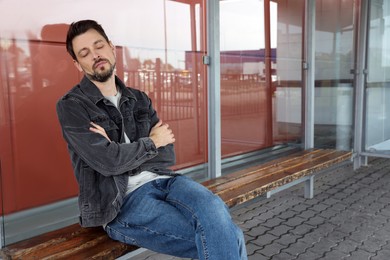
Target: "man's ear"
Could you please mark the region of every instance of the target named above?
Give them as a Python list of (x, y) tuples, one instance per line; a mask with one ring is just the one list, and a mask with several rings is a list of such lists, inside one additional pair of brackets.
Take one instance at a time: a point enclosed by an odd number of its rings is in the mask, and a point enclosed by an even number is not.
[(116, 52), (115, 47), (110, 40), (109, 44), (114, 54), (115, 59), (116, 57)]
[(78, 62), (77, 60), (73, 60), (73, 63), (77, 69), (81, 72), (83, 71), (82, 67), (81, 66)]

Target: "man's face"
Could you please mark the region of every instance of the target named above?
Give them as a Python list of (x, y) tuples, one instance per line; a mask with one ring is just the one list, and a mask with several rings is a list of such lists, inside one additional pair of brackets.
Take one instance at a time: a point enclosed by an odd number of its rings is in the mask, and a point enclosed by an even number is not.
[(74, 62), (75, 66), (80, 70), (78, 71), (83, 71), (87, 77), (91, 80), (101, 82), (106, 82), (113, 74), (114, 69), (116, 64), (115, 59), (115, 51), (114, 47), (111, 42), (107, 42), (105, 38), (99, 34), (96, 30), (91, 29), (84, 33), (78, 36), (73, 39), (73, 48), (77, 58)]

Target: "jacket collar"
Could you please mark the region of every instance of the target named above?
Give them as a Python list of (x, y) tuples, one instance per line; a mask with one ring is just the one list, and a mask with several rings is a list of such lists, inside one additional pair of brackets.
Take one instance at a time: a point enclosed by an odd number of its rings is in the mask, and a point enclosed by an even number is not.
[[(84, 76), (80, 83), (80, 88), (82, 92), (90, 98), (92, 102), (96, 104), (100, 101), (104, 99), (104, 97), (96, 85), (92, 82), (85, 76)], [(122, 94), (122, 97), (126, 97), (130, 99), (132, 98), (133, 99), (137, 100), (135, 96), (132, 92), (130, 88), (126, 87), (124, 83), (116, 76), (115, 77), (115, 82), (117, 86), (120, 90)]]

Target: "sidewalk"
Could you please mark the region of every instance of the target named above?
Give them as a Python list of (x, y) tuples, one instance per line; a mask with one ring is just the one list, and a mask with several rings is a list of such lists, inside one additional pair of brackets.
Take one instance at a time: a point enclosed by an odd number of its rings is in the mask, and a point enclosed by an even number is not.
[[(294, 188), (276, 194), (269, 199), (262, 199), (247, 206), (233, 211), (232, 215), (237, 224), (242, 228), (245, 234), (249, 259), (254, 260), (288, 260), (292, 259), (305, 260), (323, 259), (332, 260), (344, 259), (353, 260), (367, 259), (374, 260), (385, 260), (390, 259), (390, 159), (372, 159), (368, 165), (354, 172), (351, 163), (317, 177), (315, 183), (315, 199), (305, 199), (302, 195), (302, 188)], [(131, 259), (137, 260), (179, 260), (176, 258), (147, 251)]]

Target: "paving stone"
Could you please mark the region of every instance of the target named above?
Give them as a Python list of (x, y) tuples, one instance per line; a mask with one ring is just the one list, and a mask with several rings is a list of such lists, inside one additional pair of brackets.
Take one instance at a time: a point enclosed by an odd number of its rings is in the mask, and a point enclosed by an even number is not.
[(289, 232), (296, 235), (302, 236), (307, 233), (311, 231), (313, 228), (313, 226), (305, 224), (300, 224), (302, 225), (297, 226)]
[(373, 235), (369, 233), (367, 233), (367, 232), (363, 230), (364, 231), (356, 231), (352, 232), (350, 236), (349, 235), (349, 239), (353, 240), (357, 242), (361, 242), (367, 240), (369, 236)]
[(279, 237), (283, 235), (283, 234), (287, 234), (292, 228), (286, 225), (280, 224), (282, 225), (277, 226), (271, 230), (270, 229), (269, 233)]
[(286, 248), (288, 246), (277, 243), (274, 242), (274, 243), (267, 245), (262, 249), (258, 251), (259, 253), (268, 257), (271, 257), (280, 253), (282, 249)]
[(351, 233), (357, 230), (357, 226), (356, 223), (353, 223), (349, 221), (350, 222), (343, 223), (342, 225), (336, 226), (337, 227), (333, 230), (343, 233), (349, 236)]
[(371, 237), (370, 237), (365, 241), (364, 241), (362, 245), (358, 248), (371, 253), (374, 253), (380, 250), (382, 246), (380, 241), (378, 239), (374, 239)]
[(286, 226), (294, 227), (299, 225), (303, 223), (304, 221), (305, 223), (305, 219), (297, 216), (293, 217), (289, 219), (285, 222), (282, 224), (288, 225)]
[(309, 207), (311, 206), (309, 205), (303, 204), (299, 204), (295, 206), (290, 209), (294, 211), (301, 213), (300, 212), (304, 211)]
[(312, 226), (318, 226), (324, 223), (326, 219), (322, 217), (317, 215), (317, 216), (314, 217), (309, 219), (309, 220), (304, 223)]
[(343, 259), (345, 257), (349, 256), (349, 255), (343, 252), (336, 250), (331, 250), (330, 252), (326, 252), (324, 257), (318, 258), (321, 260), (330, 260)]
[(256, 217), (256, 219), (260, 220), (264, 222), (266, 222), (266, 221), (274, 218), (275, 217), (275, 213), (271, 211), (267, 211), (267, 212), (261, 214)]
[(265, 234), (260, 236), (259, 236), (254, 240), (251, 242), (259, 246), (263, 247), (267, 245), (272, 243), (275, 240), (279, 238), (271, 234)]
[(271, 230), (270, 228), (260, 225), (259, 226), (251, 228), (247, 233), (248, 234), (254, 237), (258, 237), (257, 236), (265, 234), (267, 231)]
[(382, 241), (389, 241), (390, 239), (390, 232), (384, 228), (382, 229), (380, 229), (375, 232), (375, 234), (371, 235), (376, 238), (377, 238)]
[(311, 251), (315, 253), (321, 253), (330, 252), (332, 248), (337, 246), (337, 243), (330, 240), (326, 238), (321, 238), (319, 242), (314, 244), (310, 249), (309, 247), (309, 251)]
[(307, 220), (308, 219), (309, 219), (317, 215), (319, 213), (314, 211), (310, 209), (308, 210), (303, 211), (297, 215), (299, 217)]
[(332, 205), (331, 204), (330, 208), (336, 211), (340, 212), (346, 209), (347, 206), (345, 204), (339, 203), (337, 203)]
[(263, 255), (256, 253), (255, 254), (248, 256), (248, 260), (269, 260), (269, 258)]
[(277, 217), (274, 217), (274, 218), (267, 220), (265, 223), (261, 224), (267, 227), (272, 228), (278, 226), (283, 222), (286, 221)]
[(323, 234), (320, 233), (315, 231), (312, 231), (312, 232), (304, 234), (303, 238), (298, 239), (305, 243), (310, 244), (314, 244), (318, 242), (323, 238)]
[[(319, 255), (310, 251), (306, 251), (308, 252), (303, 252), (303, 253), (298, 255), (296, 259), (301, 260), (309, 260), (320, 259), (321, 257), (321, 255)], [(292, 258), (287, 258), (284, 260), (289, 260)]]
[(278, 215), (279, 218), (286, 220), (292, 217), (293, 217), (298, 214), (297, 212), (293, 211), (285, 211)]
[(334, 230), (336, 226), (332, 224), (327, 222), (328, 223), (325, 223), (321, 225), (316, 228), (316, 232), (317, 232), (323, 236), (325, 237), (328, 234)]
[[(287, 253), (283, 252), (282, 252), (278, 254), (273, 256), (271, 259), (274, 260), (291, 260), (295, 258), (296, 257), (294, 257), (291, 255)], [(314, 259), (313, 257), (312, 259)], [(255, 260), (254, 258), (253, 260)]]
[(349, 194), (342, 192), (340, 192), (335, 194), (334, 193), (333, 198), (342, 200), (348, 198), (349, 196)]
[(305, 200), (304, 203), (308, 205), (312, 205), (310, 206), (316, 205), (322, 202), (315, 197), (314, 198)]
[(328, 208), (323, 211), (317, 214), (320, 216), (328, 220), (329, 219), (337, 215), (339, 212), (331, 208)]
[(247, 243), (246, 244), (246, 249), (248, 256), (251, 255), (253, 255), (257, 249), (258, 250), (259, 250), (259, 246), (251, 242)]
[(382, 250), (380, 251), (374, 256), (369, 260), (381, 260), (390, 259), (390, 250)]
[[(348, 256), (343, 259), (344, 260), (364, 260), (371, 259), (376, 254), (372, 254), (368, 252), (362, 250), (358, 250), (353, 252)], [(384, 259), (383, 259), (381, 260), (386, 260)]]
[(299, 241), (295, 243), (290, 245), (286, 248), (281, 251), (289, 254), (293, 256), (297, 256), (305, 252), (312, 245), (308, 244), (304, 243), (304, 242)]
[(328, 239), (334, 242), (338, 243), (344, 240), (347, 235), (345, 233), (335, 230), (331, 232), (327, 235), (327, 239)]
[[(381, 209), (378, 213), (380, 215), (384, 216), (388, 218), (390, 217), (390, 208), (385, 208)], [(387, 200), (390, 198), (386, 198)]]
[(259, 225), (259, 220), (257, 219), (252, 219), (250, 220), (249, 220), (241, 224), (240, 226), (247, 228), (249, 230)]
[(338, 243), (336, 247), (332, 248), (335, 249), (336, 249), (347, 254), (349, 254), (354, 251), (355, 251), (358, 246), (360, 246), (360, 243), (357, 242), (349, 239), (347, 239)]
[(329, 207), (329, 205), (323, 204), (318, 204), (316, 205), (312, 206), (314, 207), (309, 208), (314, 211), (319, 212), (323, 211)]
[(297, 242), (298, 239), (302, 237), (299, 236), (294, 234), (288, 233), (283, 235), (279, 238), (274, 241), (275, 242), (280, 243), (280, 244), (288, 246), (289, 245)]

